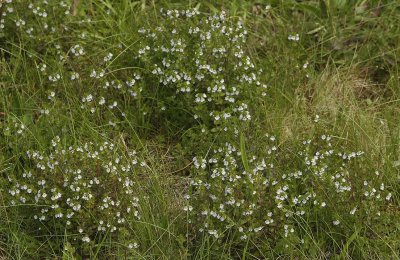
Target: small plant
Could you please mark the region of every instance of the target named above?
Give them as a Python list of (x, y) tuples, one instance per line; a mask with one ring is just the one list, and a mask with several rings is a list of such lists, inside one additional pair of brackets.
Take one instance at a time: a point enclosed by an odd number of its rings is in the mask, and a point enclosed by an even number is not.
[(107, 142), (100, 144), (86, 143), (81, 146), (71, 146), (65, 149), (60, 142), (60, 138), (56, 137), (52, 142), (50, 152), (32, 151), (27, 151), (26, 160), (28, 169), (21, 172), (8, 175), (9, 186), (8, 190), (10, 205), (19, 205), (26, 216), (35, 220), (46, 227), (43, 232), (50, 228), (52, 234), (67, 234), (75, 236), (85, 243), (94, 240), (99, 240), (103, 235), (115, 233), (129, 241), (134, 239), (131, 234), (129, 221), (140, 219), (140, 210), (139, 199), (135, 180), (137, 172), (142, 171), (146, 163), (138, 159), (135, 151), (121, 153), (114, 144)]
[[(194, 157), (193, 178), (191, 183), (192, 191), (187, 197), (188, 203), (184, 210), (188, 212), (191, 222), (197, 231), (205, 233), (217, 239), (229, 236), (237, 237), (237, 241), (252, 239), (267, 239), (272, 244), (277, 244), (286, 247), (299, 245), (309, 238), (307, 232), (315, 229), (314, 223), (327, 232), (343, 231), (352, 226), (354, 221), (369, 225), (380, 219), (381, 213), (390, 202), (392, 196), (378, 171), (363, 169), (360, 159), (362, 152), (346, 152), (338, 149), (331, 136), (323, 135), (316, 139), (303, 141), (303, 147), (297, 153), (296, 157), (284, 155), (285, 151), (279, 151), (275, 136), (267, 136), (253, 156), (247, 155), (244, 146), (238, 148), (229, 143), (212, 150), (207, 157)], [(281, 159), (286, 157), (293, 161), (284, 165)]]
[(141, 73), (142, 78), (140, 88), (144, 97), (150, 97), (156, 101), (154, 118), (167, 119), (174, 123), (188, 127), (198, 127), (202, 136), (211, 131), (216, 132), (223, 131), (237, 134), (236, 121), (247, 121), (251, 120), (248, 103), (251, 96), (264, 91), (266, 86), (257, 79), (262, 70), (256, 70), (255, 65), (245, 51), (246, 38), (248, 33), (240, 21), (232, 18), (228, 18), (224, 12), (218, 13), (212, 16), (204, 15), (195, 10), (161, 10), (162, 20), (157, 26), (142, 28), (139, 31), (143, 38), (140, 43), (135, 54), (138, 66), (143, 68)]

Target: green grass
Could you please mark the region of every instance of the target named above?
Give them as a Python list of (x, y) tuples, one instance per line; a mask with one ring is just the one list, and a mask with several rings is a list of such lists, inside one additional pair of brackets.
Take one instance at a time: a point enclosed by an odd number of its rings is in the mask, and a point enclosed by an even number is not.
[[(400, 54), (400, 4), (395, 1), (374, 0), (252, 1), (167, 1), (89, 0), (78, 4), (76, 16), (51, 20), (50, 26), (56, 27), (55, 33), (44, 33), (33, 39), (12, 27), (0, 31), (0, 258), (9, 259), (274, 259), (400, 259), (400, 75), (398, 61)], [(192, 108), (179, 107), (165, 118), (155, 113), (154, 109), (163, 97), (157, 96), (153, 99), (134, 103), (129, 95), (111, 92), (106, 94), (119, 103), (119, 109), (92, 112), (81, 108), (83, 97), (91, 93), (106, 93), (89, 75), (89, 68), (95, 69), (109, 51), (114, 54), (112, 61), (107, 64), (107, 73), (117, 81), (128, 78), (139, 65), (131, 61), (132, 55), (140, 46), (141, 36), (137, 30), (144, 26), (152, 26), (161, 20), (159, 8), (170, 9), (196, 8), (206, 15), (225, 10), (232, 19), (241, 18), (249, 32), (246, 51), (259, 68), (264, 68), (260, 79), (268, 85), (267, 96), (252, 96), (252, 124), (240, 133), (239, 148), (244, 169), (249, 171), (250, 155), (258, 154), (265, 144), (262, 134), (268, 133), (276, 136), (281, 157), (273, 163), (288, 170), (296, 170), (301, 141), (326, 133), (331, 134), (346, 151), (365, 151), (365, 156), (356, 170), (362, 173), (379, 171), (393, 197), (382, 213), (383, 217), (372, 226), (365, 225), (366, 219), (356, 219), (340, 234), (321, 220), (296, 218), (297, 226), (306, 241), (302, 247), (295, 239), (286, 249), (287, 242), (268, 237), (279, 234), (266, 233), (265, 239), (255, 238), (241, 241), (233, 231), (227, 230), (226, 237), (220, 240), (196, 231), (188, 222), (189, 214), (182, 210), (186, 203), (184, 196), (190, 189), (189, 183), (193, 179), (192, 158), (199, 148), (203, 154), (209, 154), (212, 143), (194, 138), (191, 131), (197, 126), (186, 120)], [(27, 150), (47, 151), (54, 136), (61, 136), (61, 142), (65, 147), (84, 143), (88, 140), (100, 143), (106, 140), (114, 143), (122, 153), (135, 149), (148, 166), (135, 177), (136, 190), (141, 200), (141, 220), (130, 218), (129, 229), (141, 246), (132, 252), (127, 249), (123, 235), (116, 237), (108, 234), (95, 243), (81, 247), (75, 245), (74, 235), (54, 231), (49, 226), (36, 224), (27, 217), (30, 209), (25, 206), (10, 206), (6, 177), (16, 175), (35, 166), (24, 157)], [(54, 45), (60, 45), (63, 51), (78, 43), (84, 47), (86, 54), (76, 60), (61, 60)], [(24, 18), (28, 24), (42, 24), (41, 20), (23, 8), (16, 8), (13, 14)], [(56, 83), (50, 83), (46, 77), (60, 72), (64, 77)], [(79, 79), (73, 82), (68, 79), (72, 70), (82, 72)], [(27, 126), (22, 136), (16, 134), (15, 123)], [(48, 73), (45, 77), (37, 67), (41, 63), (46, 63)], [(287, 36), (299, 34), (300, 41), (289, 41)], [(48, 99), (52, 90), (56, 92), (55, 102)], [(47, 11), (50, 17), (58, 11), (54, 8)], [(49, 109), (49, 115), (41, 114), (40, 109)], [(313, 122), (316, 115), (320, 116), (319, 123)], [(111, 128), (109, 120), (117, 124)], [(36, 231), (41, 226), (43, 233)]]

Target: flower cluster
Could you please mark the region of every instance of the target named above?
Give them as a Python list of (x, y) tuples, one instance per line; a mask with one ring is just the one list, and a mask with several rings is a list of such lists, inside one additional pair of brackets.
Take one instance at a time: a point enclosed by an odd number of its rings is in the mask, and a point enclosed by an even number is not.
[[(1, 18), (0, 23), (0, 31), (9, 29), (13, 30), (12, 26), (25, 33), (28, 37), (33, 38), (33, 32), (41, 33), (50, 32), (55, 32), (57, 27), (50, 27), (49, 24), (54, 24), (55, 20), (49, 16), (53, 8), (57, 11), (57, 15), (69, 15), (69, 5), (64, 1), (49, 1), (45, 0), (27, 4), (26, 1), (16, 0), (8, 0), (0, 2), (0, 7), (2, 12), (0, 15)], [(34, 25), (29, 23), (36, 20), (38, 23)], [(18, 12), (23, 9), (23, 13)], [(40, 28), (35, 28), (38, 24)], [(23, 18), (19, 16), (23, 14)]]
[(10, 124), (4, 128), (4, 133), (7, 137), (8, 136), (15, 134), (15, 135), (20, 137), (20, 136), (24, 135), (27, 130), (27, 128), (25, 124), (13, 117), (12, 118)]
[[(278, 149), (275, 137), (267, 136), (267, 142), (262, 142), (266, 152), (256, 151), (258, 155), (264, 154), (264, 156), (253, 156), (248, 158), (244, 150), (236, 148), (233, 144), (227, 143), (221, 147), (214, 150), (206, 157), (194, 157), (193, 162), (193, 179), (191, 183), (191, 193), (187, 197), (187, 204), (184, 209), (191, 217), (190, 219), (199, 232), (205, 232), (216, 238), (223, 237), (232, 231), (242, 240), (252, 237), (264, 237), (268, 234), (274, 234), (271, 238), (275, 242), (281, 239), (289, 241), (292, 236), (303, 237), (307, 236), (299, 223), (301, 219), (314, 219), (316, 223), (326, 222), (331, 223), (331, 227), (343, 228), (342, 224), (350, 223), (354, 217), (365, 218), (372, 222), (375, 217), (379, 217), (381, 208), (391, 200), (391, 194), (386, 188), (381, 175), (369, 171), (365, 171), (355, 163), (363, 153), (358, 151), (347, 153), (337, 149), (337, 144), (332, 144), (332, 137), (323, 135), (315, 140), (307, 140), (303, 142), (303, 147), (297, 155), (299, 159), (288, 164), (276, 165), (281, 161), (282, 155)], [(308, 221), (308, 225), (312, 225), (313, 221)]]
[(192, 121), (201, 126), (201, 129), (229, 131), (234, 133), (236, 121), (241, 121), (245, 122), (251, 119), (248, 103), (251, 93), (261, 92), (267, 87), (257, 79), (262, 70), (256, 70), (251, 58), (246, 54), (245, 48), (246, 38), (248, 33), (241, 22), (228, 19), (224, 12), (209, 16), (202, 15), (196, 10), (160, 10), (164, 18), (158, 27), (141, 28), (138, 32), (144, 36), (136, 53), (136, 59), (140, 66), (145, 68), (142, 77), (146, 79), (143, 84), (148, 84), (142, 87), (144, 96), (152, 97), (158, 101), (158, 112), (173, 119), (177, 107), (189, 112), (184, 116), (185, 122)]
[(95, 238), (97, 233), (107, 233), (126, 232), (129, 227), (128, 222), (133, 219), (140, 219), (140, 209), (138, 193), (134, 181), (136, 173), (144, 170), (146, 163), (139, 160), (135, 151), (121, 154), (113, 143), (105, 142), (101, 144), (87, 143), (81, 146), (71, 146), (65, 149), (57, 136), (52, 142), (50, 153), (43, 153), (39, 151), (28, 151), (26, 158), (33, 167), (18, 174), (8, 176), (9, 185), (10, 205), (27, 205), (31, 210), (32, 218), (48, 226), (54, 224), (59, 227), (65, 228), (72, 234), (80, 234), (82, 241), (87, 242)]

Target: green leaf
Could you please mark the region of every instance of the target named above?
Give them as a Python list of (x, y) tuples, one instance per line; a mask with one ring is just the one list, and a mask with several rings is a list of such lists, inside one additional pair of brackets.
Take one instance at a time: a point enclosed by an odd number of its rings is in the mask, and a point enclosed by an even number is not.
[(368, 10), (368, 6), (367, 1), (363, 0), (365, 1), (363, 1), (358, 5), (355, 7), (355, 13), (356, 15), (360, 15), (364, 13)]
[(321, 14), (322, 17), (327, 17), (328, 15), (327, 8), (326, 4), (324, 0), (320, 0), (319, 3)]
[(317, 7), (318, 6), (313, 6), (309, 4), (302, 3), (298, 3), (300, 4), (295, 5), (304, 12), (308, 12), (312, 13), (318, 17), (324, 16), (322, 9)]
[(74, 256), (75, 250), (74, 246), (73, 248), (72, 245), (68, 242), (66, 243), (65, 243), (63, 251), (62, 260), (66, 260), (77, 259)]
[(330, 3), (332, 7), (336, 8), (341, 9), (345, 7), (346, 7), (347, 3), (347, 0), (330, 0)]
[(27, 127), (28, 126), (33, 122), (32, 114), (24, 114), (21, 120), (23, 124), (24, 123)]
[(343, 249), (340, 255), (339, 259), (344, 259), (346, 258), (348, 253), (349, 247), (354, 240), (358, 237), (358, 233), (359, 231), (356, 227), (356, 230), (354, 232), (347, 241), (343, 248)]
[(245, 143), (245, 138), (243, 133), (241, 133), (240, 138), (240, 142), (241, 156), (244, 167), (247, 172), (250, 172), (250, 170), (247, 158)]

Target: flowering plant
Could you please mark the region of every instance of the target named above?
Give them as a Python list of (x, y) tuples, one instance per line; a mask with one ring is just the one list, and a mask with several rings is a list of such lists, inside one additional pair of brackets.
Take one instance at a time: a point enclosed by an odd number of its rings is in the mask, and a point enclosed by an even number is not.
[(127, 239), (133, 239), (129, 234), (129, 221), (140, 218), (140, 206), (134, 179), (137, 172), (142, 171), (146, 164), (139, 161), (135, 151), (121, 153), (113, 143), (106, 142), (102, 144), (86, 143), (81, 146), (71, 146), (65, 149), (60, 142), (60, 138), (56, 137), (52, 142), (51, 153), (45, 153), (38, 151), (27, 151), (26, 160), (32, 167), (22, 173), (8, 176), (9, 185), (10, 205), (26, 205), (29, 209), (26, 214), (47, 227), (64, 234), (78, 235), (85, 242), (101, 237), (101, 234), (112, 233), (127, 235)]

